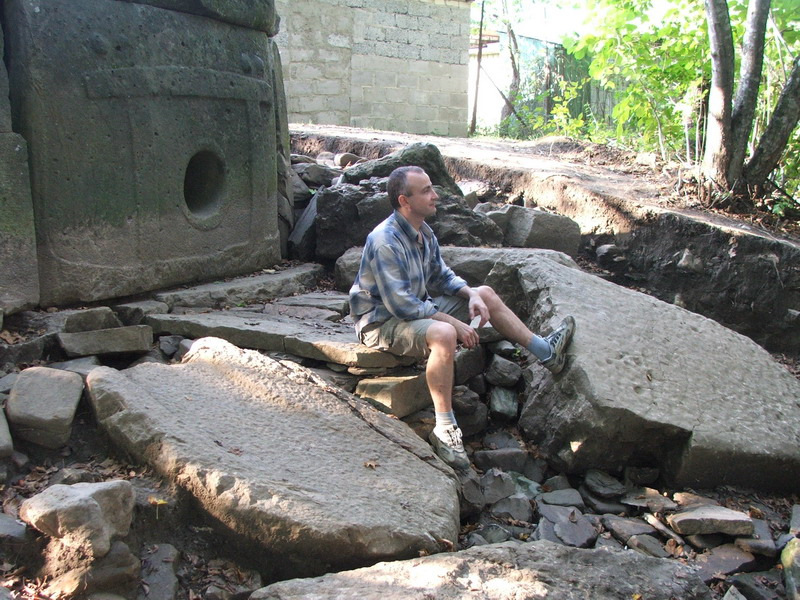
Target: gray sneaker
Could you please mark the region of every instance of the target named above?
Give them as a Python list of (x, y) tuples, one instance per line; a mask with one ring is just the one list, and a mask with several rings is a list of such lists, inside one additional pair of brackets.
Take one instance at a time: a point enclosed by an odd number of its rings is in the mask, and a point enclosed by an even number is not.
[(560, 373), (565, 366), (566, 356), (565, 350), (569, 344), (575, 329), (575, 319), (571, 316), (567, 316), (561, 323), (551, 334), (544, 338), (550, 345), (552, 353), (551, 357), (541, 363), (554, 374)]
[(437, 454), (445, 463), (458, 470), (465, 470), (469, 468), (470, 463), (462, 443), (462, 433), (459, 427), (454, 425), (450, 425), (438, 431), (434, 429), (429, 436), (429, 441)]

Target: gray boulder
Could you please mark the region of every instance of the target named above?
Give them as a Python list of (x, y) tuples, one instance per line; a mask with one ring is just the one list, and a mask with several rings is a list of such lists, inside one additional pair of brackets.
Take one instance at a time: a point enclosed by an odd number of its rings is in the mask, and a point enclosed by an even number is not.
[(22, 371), (16, 380), (9, 396), (6, 413), (14, 434), (20, 438), (48, 448), (58, 448), (66, 444), (70, 436), (74, 417), (84, 386), (82, 377), (75, 373), (44, 367), (32, 367)]
[(194, 495), (200, 506), (239, 538), (240, 548), (252, 547), (252, 555), (266, 574), (283, 577), (315, 574), (438, 551), (457, 541), (459, 503), (455, 476), (405, 424), (385, 416), (357, 398), (332, 387), (297, 364), (277, 362), (254, 351), (241, 350), (215, 337), (197, 340), (179, 365), (144, 364), (122, 372), (103, 367), (91, 371), (86, 383), (99, 424), (123, 450)]
[(543, 541), (528, 543), (511, 541), (502, 543), (476, 546), (460, 552), (442, 554), (400, 562), (382, 563), (369, 568), (310, 579), (301, 579), (276, 583), (255, 592), (250, 596), (251, 600), (278, 600), (359, 598), (363, 600), (385, 600), (389, 598), (425, 598), (431, 600), (449, 600), (455, 598), (470, 600), (498, 600), (510, 598), (546, 598), (550, 600), (627, 600), (640, 596), (649, 600), (669, 600), (676, 597), (685, 600), (711, 600), (711, 592), (687, 567), (676, 562), (650, 558), (634, 552), (613, 553), (602, 550), (580, 550)]
[(504, 232), (503, 244), (507, 246), (516, 247), (551, 249), (563, 252), (573, 257), (577, 256), (581, 238), (580, 225), (568, 217), (532, 208), (506, 204), (496, 209), (484, 213), (499, 225)]
[[(481, 281), (493, 286), (517, 313), (525, 315), (532, 329), (547, 335), (568, 313), (575, 317), (578, 327), (567, 353), (567, 368), (558, 376), (534, 376), (519, 420), (522, 432), (565, 472), (581, 472), (591, 468), (619, 471), (629, 463), (647, 461), (677, 486), (711, 487), (723, 483), (778, 490), (791, 490), (795, 484), (784, 474), (800, 470), (800, 382), (754, 342), (704, 317), (585, 273), (563, 254), (541, 250), (502, 250), (467, 248), (443, 248), (443, 259), (469, 282)], [(718, 424), (724, 414), (725, 426)], [(537, 364), (529, 369), (542, 371)]]
[(418, 166), (424, 169), (430, 178), (433, 184), (447, 190), (451, 195), (464, 196), (447, 169), (443, 158), (439, 150), (435, 145), (427, 143), (414, 143), (405, 148), (378, 159), (370, 160), (345, 170), (343, 177), (343, 183), (358, 184), (364, 180), (376, 177), (388, 177), (394, 169), (403, 166)]
[(131, 524), (134, 504), (134, 491), (131, 483), (125, 480), (113, 480), (99, 483), (77, 483), (73, 485), (53, 485), (21, 503), (19, 515), (21, 519), (46, 535), (58, 539), (67, 547), (80, 548), (96, 559), (109, 553), (113, 538), (127, 535)]

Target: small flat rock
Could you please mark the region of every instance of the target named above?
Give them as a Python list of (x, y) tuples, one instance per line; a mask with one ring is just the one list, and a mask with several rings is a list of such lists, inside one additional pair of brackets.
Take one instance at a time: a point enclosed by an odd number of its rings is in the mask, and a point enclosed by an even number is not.
[(176, 574), (180, 552), (173, 546), (169, 544), (155, 544), (148, 547), (141, 556), (142, 564), (142, 583), (145, 584), (146, 593), (140, 593), (136, 600), (173, 600), (178, 590), (178, 579)]
[(586, 548), (592, 546), (599, 533), (589, 520), (577, 509), (573, 507), (564, 507), (539, 504), (538, 511), (543, 518), (553, 523), (555, 533), (564, 544), (575, 547)]
[(768, 571), (735, 574), (730, 577), (728, 581), (732, 584), (732, 589), (739, 591), (742, 596), (748, 600), (783, 600), (787, 597), (783, 582), (783, 573), (777, 569), (773, 569)]
[(583, 498), (578, 491), (573, 488), (566, 488), (568, 489), (557, 490), (550, 492), (546, 492), (540, 495), (537, 499), (544, 503), (549, 505), (571, 507), (575, 507), (582, 511), (585, 509)]
[(719, 574), (726, 575), (743, 571), (750, 571), (756, 567), (757, 561), (753, 555), (738, 548), (732, 544), (724, 544), (697, 556), (694, 565), (699, 577), (708, 584)]
[(627, 544), (630, 537), (636, 535), (656, 535), (656, 530), (652, 526), (639, 519), (620, 517), (613, 515), (603, 515), (602, 520), (603, 526), (612, 533), (614, 537), (624, 544)]
[(279, 298), (274, 301), (274, 304), (278, 305), (304, 307), (311, 307), (331, 311), (343, 316), (349, 313), (349, 298), (348, 294), (337, 292), (312, 292), (298, 295)]
[(549, 600), (627, 600), (638, 595), (649, 600), (668, 600), (675, 597), (684, 600), (710, 600), (711, 593), (686, 567), (675, 562), (655, 559), (632, 552), (615, 553), (602, 550), (581, 550), (543, 541), (527, 543), (509, 541), (503, 543), (477, 546), (455, 553), (447, 553), (399, 562), (384, 563), (350, 572), (331, 574), (312, 579), (284, 581), (262, 588), (251, 595), (251, 600), (277, 600), (358, 598), (362, 600), (385, 600), (389, 598), (424, 598), (428, 600), (498, 600), (510, 598), (545, 598)]
[(492, 515), (498, 518), (509, 518), (516, 521), (531, 522), (533, 514), (533, 510), (529, 498), (523, 494), (518, 493), (502, 499), (497, 502), (490, 507), (490, 511)]
[(639, 508), (643, 508), (655, 513), (660, 513), (677, 510), (678, 504), (664, 496), (657, 490), (651, 488), (643, 487), (633, 489), (625, 493), (619, 500), (622, 504)]
[(476, 451), (473, 456), (474, 463), (478, 469), (485, 471), (491, 468), (498, 468), (505, 471), (509, 471), (522, 472), (529, 456), (526, 450), (519, 447), (514, 448), (502, 448)]
[(355, 394), (385, 408), (385, 410), (399, 418), (403, 418), (431, 405), (432, 401), (426, 381), (424, 373), (415, 372), (408, 374), (401, 373), (379, 377), (360, 380), (356, 385)]
[(153, 331), (148, 325), (136, 325), (123, 327), (73, 333), (61, 333), (57, 336), (60, 344), (68, 356), (75, 357), (93, 355), (109, 355), (129, 353), (145, 353), (150, 350), (153, 342)]
[(658, 558), (668, 558), (670, 555), (665, 549), (663, 544), (653, 536), (644, 534), (635, 534), (628, 539), (627, 546), (644, 554)]
[[(386, 560), (395, 560), (441, 549), (439, 540), (457, 541), (459, 506), (453, 471), (434, 456), (430, 447), (403, 423), (386, 416), (356, 397), (331, 387), (301, 365), (273, 360), (255, 351), (241, 350), (216, 337), (196, 340), (180, 365), (145, 364), (120, 372), (103, 367), (94, 370), (86, 380), (90, 398), (101, 427), (127, 453), (151, 466), (157, 473), (172, 480), (194, 496), (204, 510), (262, 549), (255, 557), (260, 569), (274, 577), (308, 575)], [(204, 419), (194, 418), (200, 410)]]
[(595, 469), (589, 469), (586, 474), (584, 484), (591, 493), (602, 498), (617, 498), (626, 492), (626, 488), (619, 480), (605, 472)]
[(720, 506), (702, 505), (666, 517), (667, 522), (677, 533), (685, 535), (720, 533), (735, 536), (750, 536), (754, 529), (752, 519), (746, 514)]
[(64, 320), (63, 331), (67, 333), (72, 333), (114, 328), (123, 326), (114, 312), (109, 307), (96, 307), (94, 308), (70, 312)]
[(586, 506), (590, 508), (594, 512), (598, 514), (627, 514), (629, 510), (627, 506), (612, 499), (602, 498), (593, 494), (583, 485), (580, 485), (579, 490)]
[(511, 475), (498, 469), (491, 469), (481, 476), (481, 483), (484, 493), (485, 501), (489, 504), (493, 504), (498, 501), (515, 493), (516, 491), (516, 485)]
[(21, 372), (10, 394), (6, 412), (9, 423), (14, 431), (21, 438), (47, 448), (59, 448), (69, 440), (75, 413), (84, 388), (83, 378), (78, 374), (46, 367), (31, 367)]

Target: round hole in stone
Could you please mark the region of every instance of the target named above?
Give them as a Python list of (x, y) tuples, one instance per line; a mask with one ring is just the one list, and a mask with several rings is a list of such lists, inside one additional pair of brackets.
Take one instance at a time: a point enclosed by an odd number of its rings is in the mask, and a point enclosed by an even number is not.
[(184, 180), (184, 199), (189, 210), (192, 214), (202, 217), (206, 217), (215, 213), (221, 201), (225, 177), (225, 170), (223, 162), (215, 153), (209, 150), (201, 150), (191, 158), (186, 168)]

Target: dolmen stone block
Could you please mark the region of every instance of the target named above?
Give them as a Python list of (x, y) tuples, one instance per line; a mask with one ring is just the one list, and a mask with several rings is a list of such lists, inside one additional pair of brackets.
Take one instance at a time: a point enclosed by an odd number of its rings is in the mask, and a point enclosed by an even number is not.
[(124, 479), (96, 483), (78, 483), (71, 485), (56, 484), (47, 488), (42, 492), (26, 500), (21, 504), (19, 513), (21, 519), (46, 535), (61, 540), (66, 546), (85, 549), (92, 556), (100, 558), (108, 554), (114, 538), (127, 535), (131, 524), (135, 499), (135, 495), (132, 484)]
[(616, 552), (572, 548), (546, 541), (528, 543), (509, 541), (501, 543), (477, 546), (455, 553), (447, 553), (404, 561), (382, 563), (366, 568), (314, 578), (278, 582), (256, 591), (250, 596), (250, 600), (285, 600), (303, 598), (319, 600), (337, 600), (343, 598), (359, 598), (363, 600), (384, 600), (388, 598), (425, 598), (431, 600), (444, 600), (454, 598), (493, 600), (512, 598), (545, 598), (549, 600), (568, 600), (590, 598), (594, 600), (615, 600), (641, 597), (650, 600), (711, 600), (711, 592), (689, 568), (677, 562), (647, 557), (635, 552)]
[(277, 122), (285, 119), (277, 113), (285, 107), (276, 78), (278, 55), (275, 44), (266, 33), (206, 17), (239, 14), (244, 20), (269, 21), (273, 12), (270, 2), (229, 1), (159, 2), (166, 8), (108, 0), (12, 0), (4, 3), (6, 53), (26, 58), (10, 62), (9, 79), (16, 126), (29, 144), (33, 204), (36, 217), (42, 305), (58, 305), (127, 296), (190, 281), (211, 279), (252, 272), (281, 260), (277, 216)]
[(275, 10), (274, 0), (123, 0), (125, 1), (154, 6), (170, 10), (203, 16), (248, 28), (260, 30), (271, 36), (277, 35), (279, 24), (279, 19)]
[[(40, 303), (36, 235), (28, 161), (28, 146), (21, 134), (0, 132), (0, 234), (0, 263), (3, 267), (0, 271), (0, 311), (9, 314), (35, 307)], [(5, 74), (5, 67), (0, 65), (0, 73)]]
[(574, 315), (578, 327), (567, 353), (566, 369), (554, 378), (537, 365), (530, 367), (532, 385), (519, 418), (523, 434), (563, 471), (580, 473), (596, 467), (613, 473), (631, 465), (656, 467), (677, 487), (711, 488), (724, 483), (774, 491), (796, 491), (797, 480), (785, 474), (800, 472), (800, 381), (753, 341), (709, 319), (582, 271), (563, 254), (541, 250), (442, 248), (443, 259), (469, 282), (484, 282), (498, 290), (518, 313), (528, 315), (532, 329), (547, 335), (566, 315)]
[(10, 392), (6, 410), (7, 417), (15, 436), (47, 448), (58, 448), (66, 444), (70, 437), (75, 413), (84, 388), (83, 378), (75, 373), (44, 367), (31, 367), (21, 372)]
[(409, 427), (369, 406), (366, 402), (324, 383), (309, 371), (295, 364), (280, 363), (251, 350), (241, 350), (218, 338), (197, 339), (181, 364), (168, 365), (148, 363), (120, 372), (104, 367), (94, 369), (87, 378), (90, 399), (99, 424), (121, 449), (188, 491), (227, 533), (236, 534), (239, 549), (252, 548), (251, 554), (262, 572), (273, 577), (308, 575), (417, 556), (422, 552), (436, 552), (456, 542), (460, 522), (456, 476)]

